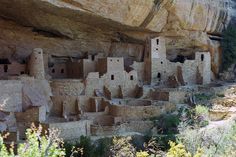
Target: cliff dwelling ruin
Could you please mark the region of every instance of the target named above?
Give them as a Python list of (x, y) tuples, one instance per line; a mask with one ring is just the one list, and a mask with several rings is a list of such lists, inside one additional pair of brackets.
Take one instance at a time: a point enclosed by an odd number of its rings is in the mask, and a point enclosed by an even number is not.
[[(230, 153), (233, 149), (233, 157), (236, 149), (234, 137), (236, 133), (236, 10), (236, 0), (0, 0), (0, 130), (3, 140), (0, 135), (0, 154), (5, 151), (3, 145), (15, 156), (22, 156), (20, 150), (48, 156), (49, 149), (56, 147), (55, 154), (59, 149), (67, 156), (101, 157), (106, 156), (128, 156), (123, 154), (123, 150), (132, 156), (173, 156), (168, 153), (177, 148), (186, 152), (187, 156), (215, 156), (219, 152)], [(27, 131), (36, 129), (42, 134), (33, 139), (37, 146), (28, 149), (29, 139)], [(125, 145), (120, 147), (121, 151), (116, 148), (120, 140), (128, 145), (128, 152)], [(57, 146), (47, 144), (56, 141)], [(44, 145), (45, 136), (48, 143)], [(14, 145), (14, 151), (9, 150)], [(27, 151), (20, 148), (27, 147)]]
[(18, 141), (25, 138), (25, 130), (30, 127), (31, 123), (39, 124), (40, 123), (46, 128), (58, 128), (61, 132), (61, 136), (66, 140), (71, 140), (78, 138), (82, 135), (101, 136), (115, 135), (126, 132), (134, 132), (143, 133), (152, 127), (152, 123), (147, 119), (167, 113), (173, 112), (176, 108), (176, 103), (185, 103), (190, 96), (189, 87), (208, 84), (211, 82), (211, 56), (209, 52), (195, 52), (194, 59), (185, 58), (180, 61), (176, 60), (175, 62), (168, 60), (166, 56), (166, 50), (165, 37), (160, 37), (148, 39), (146, 47), (147, 51), (140, 61), (131, 60), (126, 61), (124, 57), (117, 56), (106, 56), (102, 53), (99, 53), (78, 58), (70, 56), (61, 56), (61, 57), (45, 54), (41, 48), (35, 48), (30, 55), (22, 60), (15, 60), (12, 58), (1, 58), (0, 61), (0, 98), (1, 120), (0, 127), (1, 131), (8, 131), (14, 135), (11, 140)]

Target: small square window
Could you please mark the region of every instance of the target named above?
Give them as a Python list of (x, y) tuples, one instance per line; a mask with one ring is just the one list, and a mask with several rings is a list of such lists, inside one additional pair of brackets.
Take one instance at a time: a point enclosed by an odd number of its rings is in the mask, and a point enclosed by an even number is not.
[(95, 55), (92, 55), (91, 58), (93, 62), (95, 59)]
[(201, 54), (201, 61), (204, 61), (204, 54)]
[(130, 80), (134, 80), (133, 75), (131, 75), (130, 78)]
[(114, 75), (111, 75), (111, 80), (114, 80)]

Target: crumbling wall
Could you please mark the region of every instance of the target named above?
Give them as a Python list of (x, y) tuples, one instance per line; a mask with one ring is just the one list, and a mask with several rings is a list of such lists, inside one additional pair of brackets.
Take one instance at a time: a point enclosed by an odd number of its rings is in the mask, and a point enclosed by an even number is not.
[(84, 82), (82, 80), (68, 79), (64, 79), (60, 80), (53, 80), (51, 83), (52, 92), (54, 96), (78, 96), (83, 92), (85, 88), (84, 86)]
[(181, 65), (183, 72), (183, 78), (186, 85), (192, 85), (197, 83), (196, 80), (197, 68), (197, 64), (195, 60), (187, 60)]
[[(50, 111), (50, 116), (64, 117), (63, 116), (63, 114), (70, 115), (74, 115), (79, 113), (78, 110), (77, 101), (77, 97), (75, 96), (64, 96), (60, 95), (62, 96), (53, 96), (52, 99), (53, 104)], [(65, 106), (63, 106), (63, 103), (67, 105)]]
[(35, 107), (44, 106), (45, 106), (47, 111), (48, 113), (51, 105), (51, 99), (52, 93), (51, 88), (48, 81), (47, 80), (43, 80), (35, 79), (31, 77), (21, 77), (21, 80), (23, 84), (22, 92), (23, 96), (23, 109), (24, 111), (33, 106)]
[(67, 69), (67, 65), (64, 63), (57, 63), (59, 64), (54, 64), (52, 67), (48, 68), (48, 72), (50, 76), (54, 79), (58, 79), (67, 78), (68, 74)]
[(53, 123), (45, 124), (45, 127), (48, 128), (52, 129), (52, 128), (61, 130), (60, 131), (60, 137), (64, 139), (65, 140), (75, 140), (82, 136), (89, 136), (90, 134), (90, 129), (91, 121), (87, 120), (79, 120), (81, 121), (65, 122)]
[(141, 106), (134, 105), (110, 105), (109, 108), (109, 114), (116, 117), (123, 117), (121, 118), (125, 121), (136, 120), (140, 120), (148, 118), (160, 116), (161, 114), (165, 114), (167, 112), (173, 111), (175, 107), (174, 104), (171, 104), (169, 103), (157, 105), (159, 103), (157, 102), (151, 102), (156, 105), (152, 105), (145, 106), (139, 105)]
[(77, 61), (79, 62), (68, 62), (66, 63), (67, 73), (68, 73), (67, 78), (80, 79), (84, 77), (83, 72), (83, 62), (81, 61)]
[(101, 89), (99, 90), (103, 91), (103, 87), (104, 85), (102, 81), (99, 76), (99, 73), (97, 72), (91, 72), (93, 73), (89, 73), (88, 76), (85, 81), (85, 95), (88, 96), (95, 96), (95, 90), (97, 89)]
[(10, 63), (12, 64), (0, 64), (0, 78), (4, 78), (4, 77), (6, 78), (8, 76), (18, 76), (26, 73), (26, 64), (21, 64), (14, 61), (12, 62)]
[(82, 60), (83, 64), (83, 73), (82, 71), (84, 80), (88, 75), (90, 72), (95, 72), (96, 70), (96, 65), (97, 65), (95, 61), (90, 59), (84, 59)]
[(144, 64), (146, 63), (142, 62), (134, 62), (131, 66), (136, 72), (137, 70), (137, 77), (139, 82), (144, 82), (145, 80), (145, 65)]
[(83, 95), (79, 96), (78, 96), (77, 102), (78, 108), (82, 113), (91, 111), (90, 101), (90, 97)]
[(0, 82), (0, 109), (1, 111), (12, 112), (21, 112), (22, 110), (22, 86), (23, 86), (21, 81), (17, 80), (3, 80), (1, 81)]

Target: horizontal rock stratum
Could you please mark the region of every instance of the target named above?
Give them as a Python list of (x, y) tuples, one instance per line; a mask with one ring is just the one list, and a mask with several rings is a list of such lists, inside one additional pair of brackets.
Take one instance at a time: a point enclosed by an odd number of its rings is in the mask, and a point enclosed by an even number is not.
[[(88, 52), (90, 53), (103, 52), (107, 54), (116, 52), (115, 48), (119, 47), (122, 52), (118, 52), (128, 56), (137, 57), (140, 52), (144, 49), (145, 41), (148, 37), (161, 35), (167, 37), (167, 52), (170, 56), (178, 54), (189, 55), (197, 51), (210, 51), (216, 59), (213, 59), (214, 68), (218, 69), (220, 49), (218, 41), (212, 41), (208, 35), (219, 36), (231, 19), (231, 0), (0, 0), (0, 17), (4, 18), (0, 20), (0, 28), (2, 32), (0, 35), (0, 46), (2, 47), (1, 56), (9, 56), (14, 55), (18, 57), (24, 57), (29, 55), (34, 47), (39, 47), (43, 48), (45, 53), (62, 56), (70, 55), (71, 56), (77, 56)], [(117, 47), (116, 43), (123, 43)]]
[(0, 3), (0, 11), (1, 15), (7, 18), (13, 19), (22, 24), (46, 30), (59, 32), (64, 35), (76, 39), (77, 31), (80, 28), (78, 23), (82, 23), (101, 28), (102, 29), (120, 29), (129, 31), (130, 29), (151, 31), (156, 32), (161, 32), (166, 31), (169, 29), (177, 31), (179, 29), (193, 31), (203, 31), (213, 33), (219, 33), (229, 21), (230, 18), (229, 13), (229, 8), (230, 0), (121, 0), (117, 1), (113, 0), (36, 0), (19, 1), (15, 0), (2, 0)]

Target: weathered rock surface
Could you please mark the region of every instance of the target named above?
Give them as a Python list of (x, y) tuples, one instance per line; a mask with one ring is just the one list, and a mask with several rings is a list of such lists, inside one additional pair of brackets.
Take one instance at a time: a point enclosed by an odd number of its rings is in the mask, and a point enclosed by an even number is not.
[[(45, 53), (63, 56), (67, 55), (80, 56), (86, 52), (93, 53), (102, 52), (108, 55), (109, 53), (128, 54), (138, 60), (138, 56), (142, 53), (146, 37), (157, 35), (163, 35), (167, 37), (167, 49), (169, 55), (180, 53), (184, 55), (190, 55), (198, 50), (205, 51), (210, 51), (213, 57), (213, 71), (217, 73), (218, 69), (220, 52), (219, 46), (219, 42), (209, 38), (209, 34), (218, 36), (221, 32), (228, 24), (233, 10), (230, 6), (230, 0), (134, 0), (122, 0), (118, 1), (104, 0), (29, 0), (25, 1), (11, 0), (0, 0), (0, 15), (3, 19), (0, 20), (0, 36), (1, 56), (8, 56), (15, 55), (16, 57), (25, 57), (29, 55), (34, 47), (39, 47), (43, 48)], [(118, 53), (116, 44), (119, 44), (120, 51)], [(8, 21), (13, 19), (16, 23)]]
[(229, 19), (228, 9), (230, 0), (163, 0), (159, 1), (151, 0), (144, 1), (136, 0), (122, 0), (118, 1), (102, 0), (37, 0), (39, 1), (31, 0), (26, 1), (6, 0), (1, 0), (1, 14), (6, 17), (13, 19), (25, 25), (32, 26), (39, 28), (58, 31), (62, 34), (71, 38), (76, 38), (76, 32), (80, 32), (79, 28), (83, 25), (78, 23), (84, 23), (94, 28), (93, 26), (109, 29), (119, 28), (125, 30), (127, 30), (131, 28), (136, 29), (142, 28), (156, 32), (161, 32), (168, 23), (172, 28), (179, 29), (212, 32), (220, 32)]

